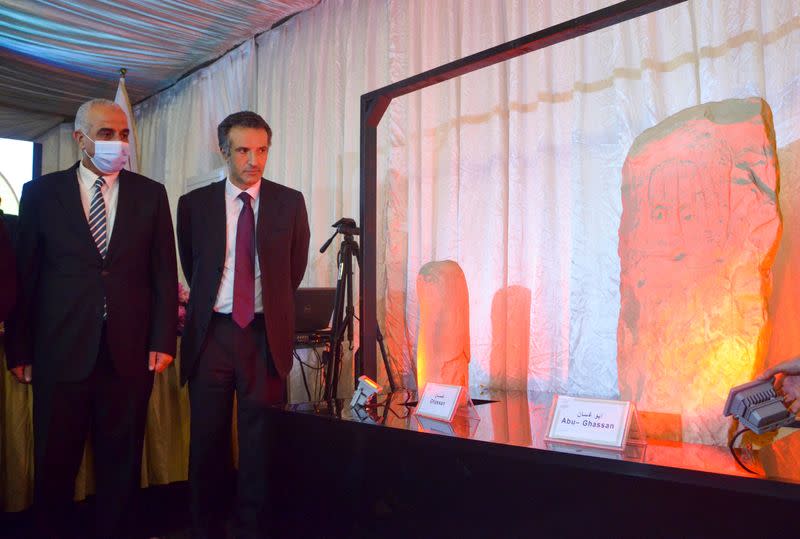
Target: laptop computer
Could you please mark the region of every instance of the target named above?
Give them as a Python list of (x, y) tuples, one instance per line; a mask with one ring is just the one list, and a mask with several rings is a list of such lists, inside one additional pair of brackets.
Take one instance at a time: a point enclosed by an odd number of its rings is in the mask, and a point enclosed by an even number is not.
[(336, 288), (330, 287), (311, 287), (297, 289), (295, 293), (295, 333), (306, 333), (324, 330), (329, 328), (334, 308)]

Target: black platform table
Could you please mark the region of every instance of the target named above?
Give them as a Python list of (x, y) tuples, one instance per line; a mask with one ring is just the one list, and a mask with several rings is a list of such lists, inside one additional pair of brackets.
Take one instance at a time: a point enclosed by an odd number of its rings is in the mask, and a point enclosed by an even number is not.
[(789, 531), (797, 535), (800, 507), (799, 462), (794, 460), (795, 447), (800, 448), (800, 436), (789, 436), (760, 451), (753, 461), (764, 477), (754, 477), (737, 467), (727, 448), (650, 440), (644, 452), (598, 456), (549, 449), (544, 439), (552, 395), (520, 392), (474, 394), (477, 404), (478, 421), (459, 420), (453, 425), (419, 423), (403, 403), (410, 397), (399, 393), (391, 397), (389, 408), (381, 395), (378, 408), (351, 410), (347, 402), (294, 404), (271, 410), (275, 458), (280, 460), (271, 483), (277, 535), (289, 537), (734, 537)]

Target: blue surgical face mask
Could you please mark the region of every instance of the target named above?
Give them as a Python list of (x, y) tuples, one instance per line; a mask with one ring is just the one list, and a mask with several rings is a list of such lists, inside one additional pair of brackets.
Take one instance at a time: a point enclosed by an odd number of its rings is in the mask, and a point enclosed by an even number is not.
[(93, 157), (88, 154), (85, 149), (83, 151), (99, 171), (105, 174), (113, 174), (118, 172), (127, 164), (129, 153), (129, 146), (127, 142), (121, 141), (95, 141), (84, 134), (85, 137), (94, 143), (95, 147), (95, 152)]

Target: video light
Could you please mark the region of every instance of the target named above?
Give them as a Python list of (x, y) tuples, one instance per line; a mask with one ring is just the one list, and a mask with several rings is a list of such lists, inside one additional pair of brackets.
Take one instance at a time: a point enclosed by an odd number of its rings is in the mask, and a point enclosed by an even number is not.
[(793, 423), (795, 419), (793, 414), (787, 409), (782, 400), (777, 394), (773, 386), (774, 378), (766, 381), (753, 381), (735, 387), (730, 390), (724, 409), (724, 416), (735, 416), (741, 424), (757, 434), (762, 434)]

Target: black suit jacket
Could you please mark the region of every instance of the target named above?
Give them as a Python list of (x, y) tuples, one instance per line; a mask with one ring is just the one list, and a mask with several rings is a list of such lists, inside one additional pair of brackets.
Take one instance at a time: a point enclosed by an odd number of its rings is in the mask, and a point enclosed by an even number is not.
[(14, 304), (17, 286), (16, 277), (15, 258), (11, 239), (3, 220), (0, 220), (0, 322), (5, 320)]
[[(310, 236), (307, 213), (303, 196), (300, 192), (262, 178), (256, 233), (257, 251), (261, 272), (265, 327), (271, 353), (278, 373), (284, 378), (292, 368), (292, 352), (294, 341), (294, 292), (299, 285), (306, 269)], [(221, 280), (226, 248), (226, 222), (225, 185), (226, 179), (195, 190), (181, 197), (178, 204), (177, 221), (178, 247), (184, 274), (190, 285), (190, 296), (181, 344), (181, 378), (184, 383), (194, 374), (199, 354), (202, 350)]]
[(118, 204), (107, 257), (102, 259), (91, 235), (80, 197), (76, 163), (70, 169), (49, 174), (26, 183), (22, 193), (17, 240), (17, 263), (20, 291), (16, 309), (9, 320), (7, 346), (9, 367), (33, 362), (35, 379), (48, 378), (59, 381), (79, 381), (90, 374), (96, 360), (103, 322), (104, 299), (107, 306), (106, 330), (110, 355), (117, 372), (124, 377), (148, 375), (148, 350), (174, 354), (176, 346), (177, 306), (177, 267), (171, 218), (164, 186), (143, 176), (123, 170), (119, 175)]

